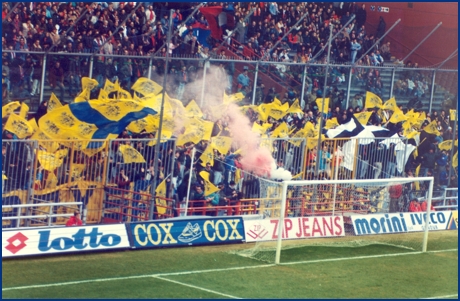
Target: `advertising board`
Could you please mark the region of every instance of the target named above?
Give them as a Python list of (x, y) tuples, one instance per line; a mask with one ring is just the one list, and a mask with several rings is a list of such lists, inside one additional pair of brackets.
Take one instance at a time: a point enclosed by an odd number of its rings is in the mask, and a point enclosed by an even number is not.
[[(329, 237), (344, 236), (345, 234), (343, 216), (330, 216), (326, 217), (312, 217), (284, 218), (283, 239), (299, 239), (312, 238)], [(246, 242), (265, 241), (276, 240), (278, 237), (278, 229), (279, 219), (263, 219), (261, 220), (244, 220), (245, 236)]]
[(2, 258), (30, 255), (38, 255), (56, 253), (73, 252), (90, 251), (108, 249), (129, 248), (129, 241), (125, 225), (123, 224), (116, 225), (106, 225), (41, 229), (25, 230), (2, 231)]
[(244, 227), (242, 218), (238, 217), (230, 217), (226, 218), (221, 218), (197, 219), (175, 220), (166, 220), (149, 222), (133, 223), (128, 225), (130, 231), (133, 248), (141, 248), (164, 247), (207, 244), (228, 243), (242, 242), (244, 239)]
[[(409, 212), (405, 213), (375, 214), (365, 216), (359, 215), (355, 215), (351, 216), (355, 235), (383, 234), (388, 233), (416, 232), (425, 230), (425, 223), (426, 213), (420, 212)], [(429, 214), (429, 230), (453, 230), (458, 228), (458, 220), (457, 222), (458, 211), (436, 211)]]

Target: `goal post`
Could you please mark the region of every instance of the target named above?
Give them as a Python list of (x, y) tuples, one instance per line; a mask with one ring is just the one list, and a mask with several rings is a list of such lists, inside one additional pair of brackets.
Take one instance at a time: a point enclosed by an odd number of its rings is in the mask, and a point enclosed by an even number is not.
[[(311, 208), (317, 208), (319, 203), (328, 204), (323, 200), (329, 200), (329, 211), (303, 213), (303, 216), (308, 216), (313, 217), (317, 214), (323, 214), (320, 216), (345, 216), (354, 218), (358, 215), (365, 218), (376, 212), (372, 206), (380, 206), (371, 199), (378, 193), (383, 202), (385, 207), (376, 213), (388, 214), (380, 219), (383, 227), (391, 228), (392, 223), (396, 227), (392, 217), (390, 221), (389, 213), (393, 213), (393, 215), (398, 213), (403, 219), (403, 212), (407, 212), (411, 196), (409, 196), (407, 191), (403, 191), (403, 185), (409, 186), (414, 190), (415, 186), (419, 187), (420, 183), (424, 183), (424, 194), (423, 198), (427, 203), (424, 219), (424, 226), (420, 225), (419, 229), (423, 229), (423, 240), (421, 243), (421, 248), (422, 252), (426, 252), (428, 239), (429, 223), (434, 182), (433, 177), (415, 177), (413, 178), (373, 179), (355, 180), (319, 180), (297, 181), (282, 181), (280, 214), (278, 223), (276, 248), (275, 259), (274, 257), (275, 264), (280, 264), (281, 253), (283, 246), (285, 226), (286, 209), (288, 208), (288, 197), (289, 191), (297, 193), (299, 197), (301, 193), (312, 194), (311, 201), (312, 203)], [(398, 211), (390, 212), (390, 204), (391, 192), (401, 199), (397, 201), (403, 204), (397, 204)], [(359, 211), (360, 208), (356, 208), (355, 203), (368, 209)], [(352, 208), (347, 208), (343, 210), (338, 210), (339, 207), (347, 207), (351, 202)], [(336, 200), (341, 196), (341, 201)], [(419, 216), (422, 220), (423, 214)], [(393, 244), (398, 246), (398, 242)], [(418, 236), (415, 240), (419, 241)], [(348, 197), (348, 200), (342, 201)], [(375, 211), (371, 212), (369, 208)], [(397, 238), (403, 240), (406, 238)], [(386, 234), (379, 234), (385, 236)]]

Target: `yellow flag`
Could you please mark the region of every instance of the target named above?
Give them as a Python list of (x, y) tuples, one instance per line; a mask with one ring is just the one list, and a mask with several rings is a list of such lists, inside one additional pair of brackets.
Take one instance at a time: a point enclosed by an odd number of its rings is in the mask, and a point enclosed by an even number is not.
[(39, 130), (39, 128), (35, 118), (33, 118), (27, 121), (27, 122), (30, 126), (32, 129), (32, 134)]
[(200, 123), (202, 124), (203, 134), (201, 139), (203, 140), (207, 140), (207, 141), (211, 140), (211, 136), (214, 124), (214, 123), (210, 121), (206, 121), (204, 120)]
[(102, 89), (100, 89), (99, 93), (98, 100), (102, 100), (106, 101), (109, 100), (109, 94), (106, 90)]
[[(165, 179), (158, 185), (155, 191), (156, 193), (157, 199), (156, 197), (155, 200), (157, 211), (158, 214), (161, 215), (165, 214), (167, 210), (167, 202), (164, 198), (166, 197), (167, 188), (166, 183), (166, 179)], [(159, 197), (161, 197), (162, 198), (157, 198)]]
[(253, 123), (252, 131), (256, 133), (262, 134), (266, 133), (267, 130), (272, 127), (272, 124), (268, 123), (263, 123), (265, 124), (260, 125), (256, 122)]
[(289, 130), (287, 124), (284, 122), (283, 122), (272, 132), (271, 137), (277, 137), (284, 138), (288, 136), (288, 132)]
[(361, 113), (355, 113), (354, 115), (357, 119), (362, 125), (367, 125), (368, 121), (372, 114), (372, 112), (363, 112)]
[(58, 180), (56, 176), (53, 172), (49, 172), (45, 184), (45, 188), (48, 189), (53, 189), (57, 187)]
[(287, 111), (287, 113), (303, 113), (303, 112), (299, 104), (299, 100), (297, 98)]
[(324, 98), (324, 107), (323, 104), (323, 98), (317, 98), (316, 101), (316, 103), (318, 107), (318, 111), (322, 111), (323, 114), (327, 114), (328, 113), (329, 105), (329, 98)]
[(289, 105), (286, 101), (286, 103), (282, 105), (278, 105), (278, 104), (274, 102), (270, 104), (269, 103), (270, 109), (268, 112), (268, 116), (272, 117), (276, 120), (280, 120), (281, 119), (286, 115), (289, 108)]
[(396, 103), (395, 97), (392, 97), (384, 103), (382, 109), (392, 110), (393, 111), (399, 108)]
[(208, 162), (212, 167), (214, 164), (214, 154), (213, 149), (211, 145), (208, 145), (204, 152), (202, 154), (199, 159), (201, 160), (201, 165), (205, 167)]
[(4, 129), (14, 134), (19, 138), (22, 139), (33, 134), (34, 130), (30, 124), (23, 118), (15, 114), (10, 114), (6, 123), (4, 127)]
[(311, 137), (313, 138), (308, 138), (307, 141), (307, 148), (311, 150), (312, 149), (316, 147), (317, 147), (318, 141), (318, 137)]
[(157, 130), (159, 126), (159, 118), (155, 118), (157, 117), (150, 115), (140, 119), (136, 120), (130, 123), (127, 127), (127, 129), (131, 132), (136, 133), (140, 133), (145, 130), (147, 133), (151, 133)]
[(46, 170), (52, 172), (61, 166), (63, 162), (63, 160), (67, 155), (69, 150), (65, 149), (61, 149), (63, 150), (59, 150), (54, 153), (47, 152), (43, 150), (38, 150), (37, 153), (38, 160), (41, 166)]
[(50, 112), (60, 107), (62, 107), (62, 105), (61, 103), (54, 93), (52, 91), (50, 98), (48, 102), (47, 108), (47, 112)]
[(259, 117), (258, 115), (259, 120), (264, 121), (264, 122), (268, 120), (267, 119), (269, 115), (271, 109), (271, 105), (269, 104), (260, 104), (257, 108), (257, 112), (259, 113)]
[[(161, 137), (160, 139), (160, 143), (164, 143), (168, 141), (168, 139), (170, 139), (172, 135), (172, 132), (168, 130), (164, 130), (162, 129)], [(157, 141), (157, 138), (150, 140), (147, 145), (152, 146), (156, 145)], [(156, 135), (157, 135), (158, 131), (157, 130)]]
[(105, 84), (103, 90), (105, 90), (109, 95), (112, 92), (117, 91), (119, 84), (118, 85), (118, 80), (114, 83), (113, 84), (110, 80), (106, 79)]
[(73, 180), (77, 180), (81, 179), (82, 174), (85, 169), (86, 165), (84, 164), (75, 164), (75, 163), (71, 165), (71, 177)]
[(19, 101), (13, 101), (15, 102), (11, 102), (3, 106), (2, 107), (2, 118), (4, 118), (8, 116), (18, 108), (22, 106), (21, 105)]
[(39, 129), (34, 132), (30, 139), (33, 140), (37, 140), (39, 145), (50, 153), (54, 153), (59, 147), (59, 143), (53, 141), (47, 136)]
[(365, 107), (363, 108), (382, 108), (382, 100), (375, 94), (371, 92), (367, 91), (366, 94), (365, 103)]
[(207, 171), (202, 171), (199, 173), (202, 178), (203, 178), (204, 182), (205, 189), (204, 190), (204, 196), (207, 196), (215, 192), (219, 191), (219, 188), (218, 188), (213, 184), (209, 181), (209, 173), (205, 172)]
[(241, 178), (241, 171), (240, 169), (236, 169), (235, 172), (235, 180), (234, 178), (235, 183), (239, 183), (239, 182)]
[(76, 97), (75, 96), (74, 102), (77, 103), (81, 102), (85, 102), (89, 101), (90, 97), (90, 93), (91, 93), (89, 89), (88, 88), (84, 88), (81, 93)]
[(393, 113), (389, 121), (391, 123), (396, 123), (401, 122), (407, 120), (407, 116), (405, 116), (403, 112), (399, 109), (396, 109)]
[(450, 121), (455, 121), (457, 114), (456, 110), (451, 109), (449, 110), (450, 112)]
[[(186, 129), (184, 135), (190, 135), (190, 138), (193, 143), (197, 143), (201, 140), (202, 140), (205, 134), (208, 129), (203, 121), (197, 118), (190, 118), (187, 122), (185, 126)], [(212, 128), (211, 126), (211, 130), (212, 132)]]
[(134, 84), (131, 88), (132, 90), (140, 93), (144, 95), (150, 95), (148, 94), (158, 95), (163, 89), (163, 87), (154, 81), (144, 77), (140, 77)]
[(185, 107), (186, 115), (186, 116), (190, 117), (194, 117), (201, 118), (203, 115), (202, 111), (196, 103), (195, 100), (191, 100), (187, 106)]
[(123, 99), (132, 100), (132, 95), (127, 91), (120, 87), (119, 86), (117, 93), (118, 91), (118, 99)]
[(244, 94), (240, 92), (231, 95), (227, 95), (224, 91), (224, 95), (223, 102), (224, 104), (235, 103), (240, 101), (244, 99)]
[(437, 123), (434, 119), (431, 123), (424, 127), (424, 131), (430, 134), (433, 134), (439, 137), (440, 133), (437, 129)]
[(452, 161), (452, 165), (455, 169), (458, 165), (458, 151), (453, 155)]
[(121, 153), (123, 157), (124, 163), (145, 163), (145, 160), (143, 156), (135, 149), (131, 146), (123, 144), (119, 146), (119, 150)]
[(330, 129), (334, 127), (339, 126), (339, 124), (336, 117), (329, 119), (326, 120), (326, 124), (324, 128), (326, 129)]
[(94, 88), (98, 86), (99, 82), (98, 84), (97, 80), (89, 78), (90, 77), (82, 77), (81, 81), (82, 85), (82, 90), (88, 89), (86, 90), (90, 91), (94, 89)]
[(317, 131), (315, 129), (314, 125), (309, 120), (305, 125), (304, 127), (305, 131), (305, 137), (313, 137), (317, 136)]
[(228, 152), (232, 144), (232, 138), (223, 136), (217, 136), (211, 138), (211, 146), (215, 149), (219, 151), (219, 153), (226, 155)]
[(29, 107), (28, 106), (24, 101), (21, 105), (19, 115), (20, 117), (26, 119), (27, 115), (29, 111)]
[(441, 150), (451, 150), (453, 146), (453, 140), (447, 140), (443, 141), (444, 142), (438, 144), (438, 148)]
[(257, 106), (255, 105), (247, 105), (245, 106), (240, 106), (240, 110), (244, 113), (245, 113), (250, 109), (255, 110), (253, 111), (257, 111)]
[(306, 137), (306, 132), (305, 128), (301, 128), (303, 129), (298, 130), (295, 134), (290, 137), (293, 139), (290, 139), (287, 141), (294, 145), (298, 147), (304, 140), (305, 139), (301, 139)]

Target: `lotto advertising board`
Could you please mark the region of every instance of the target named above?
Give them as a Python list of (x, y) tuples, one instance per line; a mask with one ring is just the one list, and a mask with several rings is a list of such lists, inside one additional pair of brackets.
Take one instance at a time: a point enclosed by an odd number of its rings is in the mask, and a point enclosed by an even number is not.
[[(357, 215), (351, 216), (355, 235), (383, 234), (390, 233), (415, 232), (425, 231), (425, 223), (426, 213), (420, 212), (406, 213), (375, 214), (364, 216)], [(430, 213), (428, 226), (430, 231), (435, 230), (458, 230), (458, 211), (436, 211)]]
[(244, 239), (244, 227), (242, 218), (230, 217), (228, 218), (192, 219), (180, 220), (168, 220), (149, 222), (133, 223), (128, 225), (130, 230), (132, 246), (134, 248), (171, 247), (188, 245), (195, 245), (242, 242)]
[[(344, 236), (345, 234), (343, 216), (329, 216), (327, 217), (310, 217), (288, 218), (284, 218), (284, 230), (282, 234), (283, 239), (302, 239), (309, 238), (332, 237)], [(246, 242), (264, 241), (277, 240), (278, 236), (278, 231), (279, 219), (262, 219), (260, 220), (244, 220), (245, 236)]]
[(107, 225), (57, 228), (26, 230), (2, 231), (2, 258), (30, 255), (39, 255), (56, 253), (75, 252), (89, 251), (109, 249), (129, 248), (129, 241), (125, 225), (121, 224), (115, 225)]

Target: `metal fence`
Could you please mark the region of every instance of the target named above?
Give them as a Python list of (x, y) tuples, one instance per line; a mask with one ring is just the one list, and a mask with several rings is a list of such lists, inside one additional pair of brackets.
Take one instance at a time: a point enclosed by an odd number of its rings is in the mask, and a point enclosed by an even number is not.
[[(203, 57), (199, 55), (177, 55), (169, 58), (169, 70), (165, 70), (165, 57), (159, 56), (131, 55), (114, 55), (66, 52), (53, 53), (14, 51), (18, 56), (25, 57), (29, 54), (36, 70), (30, 81), (20, 80), (13, 76), (19, 72), (16, 65), (10, 66), (10, 73), (4, 82), (4, 99), (23, 99), (30, 102), (35, 108), (53, 92), (64, 102), (72, 102), (75, 96), (81, 92), (80, 85), (82, 77), (96, 78), (102, 88), (106, 79), (113, 81), (118, 79), (122, 87), (128, 90), (139, 77), (147, 77), (162, 83), (163, 77), (167, 76), (166, 87), (167, 93), (185, 102), (194, 99), (202, 106), (209, 103), (206, 96), (216, 88), (212, 80), (224, 83), (223, 87), (230, 93), (241, 91), (246, 95), (248, 103), (259, 104), (272, 94), (277, 96), (280, 100), (299, 98), (303, 109), (323, 91), (327, 68), (327, 93), (333, 93), (332, 108), (338, 107), (342, 109), (359, 106), (356, 99), (367, 91), (373, 91), (385, 101), (395, 95), (398, 104), (408, 108), (422, 109), (428, 112), (452, 109), (456, 108), (458, 70), (447, 70), (435, 68), (407, 68), (398, 64), (386, 63), (382, 66), (374, 66), (358, 63), (357, 65), (313, 62), (304, 63), (293, 53), (288, 62), (265, 59), (257, 61), (245, 59), (245, 56), (234, 53), (229, 47), (215, 50)], [(47, 75), (58, 60), (65, 74), (63, 87), (50, 88)], [(241, 85), (237, 78), (247, 70), (248, 84)], [(125, 71), (126, 63), (130, 63), (129, 75)], [(181, 80), (183, 70), (186, 74), (186, 81)], [(414, 84), (415, 88), (408, 84), (409, 80)], [(5, 54), (13, 50), (3, 50)]]

